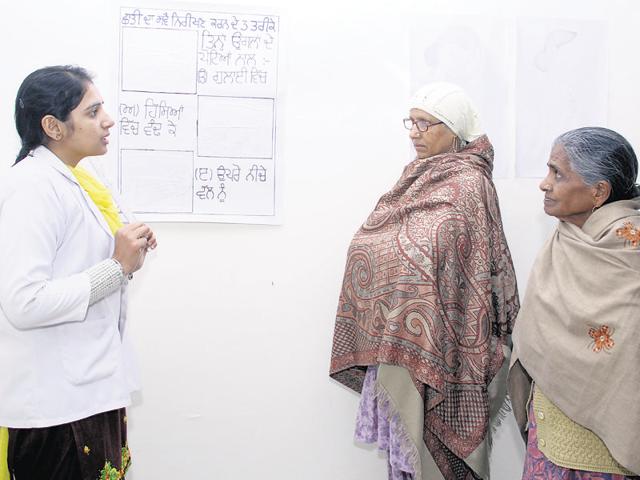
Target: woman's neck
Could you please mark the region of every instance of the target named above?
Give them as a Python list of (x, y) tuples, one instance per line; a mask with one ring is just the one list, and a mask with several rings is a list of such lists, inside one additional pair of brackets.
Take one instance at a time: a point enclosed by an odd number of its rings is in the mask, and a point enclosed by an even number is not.
[(60, 145), (52, 142), (45, 146), (64, 163), (71, 168), (75, 168), (82, 159), (69, 153), (65, 148)]

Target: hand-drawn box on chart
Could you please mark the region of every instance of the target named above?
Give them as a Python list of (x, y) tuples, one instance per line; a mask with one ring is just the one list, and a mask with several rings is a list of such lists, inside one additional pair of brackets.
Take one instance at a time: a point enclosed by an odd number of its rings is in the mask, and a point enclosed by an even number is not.
[(122, 149), (121, 154), (121, 191), (131, 209), (136, 213), (191, 213), (193, 209), (193, 177), (194, 159), (192, 151), (173, 151)]
[(198, 96), (198, 114), (197, 155), (203, 157), (215, 157), (257, 159), (273, 159), (275, 134), (274, 115), (274, 98), (233, 97), (213, 96)]
[(180, 30), (129, 27), (122, 28), (121, 87), (123, 91), (138, 91), (170, 93), (195, 94), (197, 89), (197, 80), (195, 74), (197, 67), (198, 32), (194, 30), (190, 31)]

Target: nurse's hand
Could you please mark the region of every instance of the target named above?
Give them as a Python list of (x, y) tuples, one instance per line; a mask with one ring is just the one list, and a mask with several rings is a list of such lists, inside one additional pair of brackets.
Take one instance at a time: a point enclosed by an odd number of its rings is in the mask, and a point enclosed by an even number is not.
[(154, 234), (150, 227), (140, 222), (125, 225), (115, 233), (115, 247), (113, 257), (122, 265), (125, 275), (132, 273), (140, 269), (143, 265), (147, 249), (157, 247), (157, 242)]
[(147, 251), (150, 249), (155, 249), (157, 246), (157, 240), (154, 233), (151, 229), (149, 229), (149, 233), (147, 237)]

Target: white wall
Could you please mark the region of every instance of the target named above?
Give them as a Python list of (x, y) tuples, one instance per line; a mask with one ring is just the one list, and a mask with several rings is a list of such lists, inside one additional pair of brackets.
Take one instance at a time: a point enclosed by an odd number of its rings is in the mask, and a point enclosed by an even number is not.
[[(314, 3), (297, 0), (235, 0), (227, 3), (272, 6), (282, 9), (286, 52), (283, 140), (280, 161), (284, 168), (284, 225), (278, 226), (199, 224), (155, 224), (159, 246), (132, 284), (130, 314), (144, 379), (144, 390), (130, 410), (130, 443), (135, 457), (130, 479), (172, 478), (187, 479), (240, 479), (381, 480), (387, 477), (384, 458), (352, 440), (357, 397), (327, 377), (335, 310), (346, 250), (353, 233), (381, 195), (393, 184), (409, 157), (405, 130), (400, 126), (408, 93), (407, 15), (435, 13), (510, 16), (521, 15), (611, 19), (609, 123), (640, 149), (640, 131), (635, 114), (640, 101), (635, 79), (640, 78), (636, 48), (640, 43), (640, 6), (636, 1), (552, 0), (415, 1), (331, 0)], [(14, 1), (0, 19), (0, 38), (5, 66), (0, 81), (0, 149), (3, 167), (11, 164), (19, 146), (12, 120), (13, 101), (20, 82), (34, 68), (57, 63), (76, 63), (91, 69), (111, 111), (115, 113), (117, 34), (115, 8), (106, 0)], [(504, 222), (522, 291), (535, 254), (554, 224), (542, 214), (536, 180), (508, 179), (497, 181)], [(510, 419), (497, 435), (493, 460), (494, 480), (519, 479), (524, 451)]]

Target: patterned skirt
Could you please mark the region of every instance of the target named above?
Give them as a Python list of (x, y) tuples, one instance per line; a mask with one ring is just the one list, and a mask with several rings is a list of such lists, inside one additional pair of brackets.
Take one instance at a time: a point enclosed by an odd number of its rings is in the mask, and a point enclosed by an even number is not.
[(15, 480), (123, 480), (130, 463), (130, 457), (126, 437), (126, 415), (125, 408), (102, 413), (74, 422), (50, 427), (17, 429), (9, 428), (7, 460), (9, 469)]

